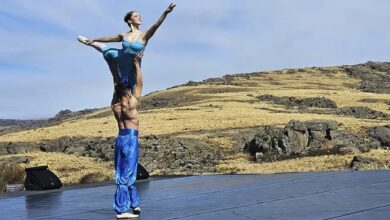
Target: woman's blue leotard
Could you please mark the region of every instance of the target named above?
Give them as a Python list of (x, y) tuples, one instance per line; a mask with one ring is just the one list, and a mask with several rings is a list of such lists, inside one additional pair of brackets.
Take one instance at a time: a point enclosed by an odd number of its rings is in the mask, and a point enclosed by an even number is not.
[(121, 81), (119, 82), (129, 86), (130, 89), (133, 90), (136, 83), (134, 61), (133, 61), (136, 56), (143, 52), (145, 48), (144, 44), (139, 42), (140, 35), (136, 41), (130, 41), (126, 40), (126, 36), (123, 37), (122, 45), (122, 49), (107, 47), (103, 48), (102, 52), (104, 57), (111, 69), (113, 68), (118, 70), (119, 77)]

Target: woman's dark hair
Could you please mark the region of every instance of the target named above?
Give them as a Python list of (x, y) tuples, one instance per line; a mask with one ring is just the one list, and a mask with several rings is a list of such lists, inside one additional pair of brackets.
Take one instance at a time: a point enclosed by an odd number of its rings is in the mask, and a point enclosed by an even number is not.
[(129, 28), (130, 27), (132, 26), (128, 23), (128, 20), (131, 18), (132, 14), (136, 11), (131, 11), (127, 13), (124, 17), (124, 22), (128, 24)]

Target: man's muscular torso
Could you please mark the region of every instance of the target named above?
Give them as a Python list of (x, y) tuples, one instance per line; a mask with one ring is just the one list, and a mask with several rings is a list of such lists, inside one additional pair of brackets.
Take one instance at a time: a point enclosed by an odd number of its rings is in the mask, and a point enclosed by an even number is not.
[(138, 100), (132, 95), (130, 89), (126, 88), (120, 90), (116, 89), (112, 102), (112, 109), (114, 113), (114, 115), (117, 120), (119, 129), (127, 128), (131, 128), (136, 129), (138, 130), (139, 124), (138, 112), (136, 108), (138, 104)]

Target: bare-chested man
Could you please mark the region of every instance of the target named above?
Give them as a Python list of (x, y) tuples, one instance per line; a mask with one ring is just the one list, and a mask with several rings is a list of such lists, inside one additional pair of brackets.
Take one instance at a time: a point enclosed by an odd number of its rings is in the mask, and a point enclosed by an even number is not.
[[(135, 77), (136, 81), (135, 88), (132, 92), (128, 85), (119, 83), (115, 85), (115, 90), (112, 102), (112, 109), (118, 124), (119, 134), (115, 142), (115, 182), (117, 186), (113, 207), (118, 213), (117, 218), (127, 218), (136, 217), (140, 214), (141, 210), (139, 207), (139, 198), (137, 190), (134, 185), (137, 175), (138, 153), (138, 137), (139, 119), (137, 109), (142, 90), (143, 83), (140, 65), (142, 54), (134, 58)], [(132, 209), (132, 214), (128, 211)]]

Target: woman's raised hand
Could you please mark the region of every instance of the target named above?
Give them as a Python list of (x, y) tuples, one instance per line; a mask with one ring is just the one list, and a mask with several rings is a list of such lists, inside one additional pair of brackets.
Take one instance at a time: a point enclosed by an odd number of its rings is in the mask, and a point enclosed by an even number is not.
[(165, 12), (165, 13), (169, 14), (168, 13), (172, 12), (172, 11), (176, 5), (176, 4), (171, 3), (168, 7)]

